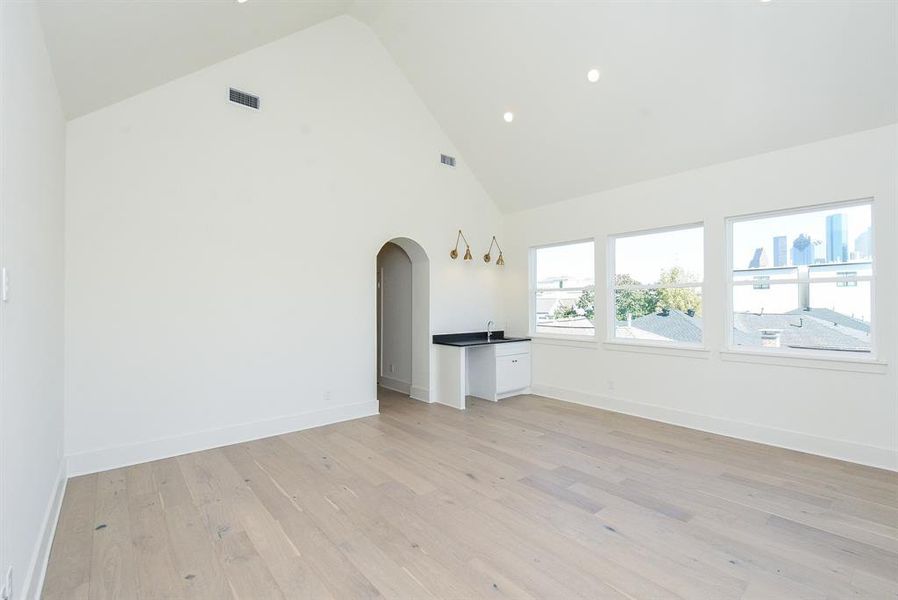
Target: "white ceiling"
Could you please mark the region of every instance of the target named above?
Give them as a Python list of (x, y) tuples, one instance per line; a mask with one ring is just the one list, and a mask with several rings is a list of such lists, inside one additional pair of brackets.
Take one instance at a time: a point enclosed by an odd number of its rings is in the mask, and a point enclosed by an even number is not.
[(351, 0), (251, 0), (241, 5), (234, 0), (38, 0), (46, 40), (64, 110), (69, 118), (80, 116), (228, 58), (344, 13)]
[[(505, 210), (517, 210), (754, 154), (898, 122), (898, 2), (826, 1), (613, 2), (341, 1), (156, 1), (144, 0), (43, 2), (42, 17), (63, 104), (69, 116), (81, 115), (246, 50), (347, 11), (372, 27), (492, 197)], [(601, 69), (601, 81), (590, 85), (585, 74), (592, 66)], [(514, 123), (506, 124), (501, 117), (506, 110), (515, 111)]]
[[(883, 125), (898, 120), (898, 58), (895, 2), (722, 0), (715, 2), (450, 2), (359, 4), (354, 11), (374, 29), (495, 201), (506, 211), (530, 207), (711, 164)], [(593, 66), (602, 70), (599, 83), (588, 84), (585, 73)], [(511, 125), (501, 119), (506, 109), (516, 114)]]

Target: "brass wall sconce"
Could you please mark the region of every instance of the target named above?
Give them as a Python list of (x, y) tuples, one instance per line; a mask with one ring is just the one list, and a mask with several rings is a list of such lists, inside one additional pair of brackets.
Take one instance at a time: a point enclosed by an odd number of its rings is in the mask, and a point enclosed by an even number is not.
[(497, 241), (495, 236), (493, 236), (491, 242), (490, 246), (487, 253), (483, 257), (484, 262), (489, 263), (491, 260), (491, 255), (490, 253), (494, 244), (499, 251), (499, 255), (496, 262), (496, 266), (504, 266), (505, 263), (503, 255), (502, 250)]
[(466, 248), (466, 250), (462, 260), (468, 261), (472, 260), (472, 256), (469, 245), (461, 230), (459, 230), (458, 233), (455, 248), (450, 251), (450, 257), (453, 259), (457, 259), (458, 255), (458, 248), (459, 240), (464, 240)]

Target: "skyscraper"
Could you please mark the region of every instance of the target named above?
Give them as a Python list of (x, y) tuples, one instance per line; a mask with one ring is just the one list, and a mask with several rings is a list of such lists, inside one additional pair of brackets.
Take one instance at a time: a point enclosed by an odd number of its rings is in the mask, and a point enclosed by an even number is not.
[(776, 236), (773, 240), (773, 249), (774, 267), (786, 266), (788, 264), (787, 241), (787, 236)]
[(764, 248), (760, 247), (755, 250), (752, 258), (749, 264), (748, 268), (752, 269), (755, 268), (762, 268), (768, 266), (768, 260)]
[(848, 259), (848, 241), (847, 220), (844, 214), (837, 214), (826, 216), (826, 254), (827, 262), (846, 262)]
[(872, 232), (870, 226), (855, 239), (854, 246), (858, 258), (869, 258), (872, 254), (871, 242), (872, 240)]
[(792, 264), (796, 266), (813, 264), (815, 259), (815, 247), (809, 235), (804, 233), (798, 236), (793, 242), (792, 249)]

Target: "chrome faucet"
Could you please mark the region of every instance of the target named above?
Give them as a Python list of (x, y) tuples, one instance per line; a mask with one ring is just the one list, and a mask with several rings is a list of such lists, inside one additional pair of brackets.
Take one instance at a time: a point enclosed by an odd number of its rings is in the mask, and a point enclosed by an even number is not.
[(492, 331), (492, 327), (494, 323), (491, 319), (487, 325), (487, 342), (491, 342)]

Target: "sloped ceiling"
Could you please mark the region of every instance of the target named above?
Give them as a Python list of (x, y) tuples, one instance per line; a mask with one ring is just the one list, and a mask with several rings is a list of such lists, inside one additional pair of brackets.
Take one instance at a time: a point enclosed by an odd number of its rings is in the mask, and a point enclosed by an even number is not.
[[(224, 0), (161, 2), (146, 0), (46, 2), (41, 7), (46, 36), (64, 106), (70, 117), (81, 115), (346, 11), (371, 26), (495, 201), (506, 211), (518, 210), (720, 162), (898, 122), (898, 6), (897, 2), (753, 0), (722, 2), (605, 2), (318, 1)], [(599, 83), (588, 83), (585, 73), (593, 67), (601, 71)], [(513, 123), (503, 121), (504, 111), (514, 111)]]
[[(495, 201), (505, 210), (521, 209), (712, 164), (888, 124), (898, 120), (898, 33), (895, 2), (807, 2), (737, 0), (713, 2), (495, 2), (357, 3), (354, 12), (374, 29)], [(591, 85), (585, 75), (593, 66), (602, 72), (599, 82)], [(512, 124), (502, 121), (505, 110), (515, 113)]]
[(46, 42), (64, 110), (69, 118), (80, 116), (264, 44), (344, 13), (351, 0), (313, 0), (291, 1), (253, 0), (242, 3), (231, 0), (38, 0)]

